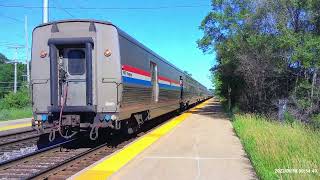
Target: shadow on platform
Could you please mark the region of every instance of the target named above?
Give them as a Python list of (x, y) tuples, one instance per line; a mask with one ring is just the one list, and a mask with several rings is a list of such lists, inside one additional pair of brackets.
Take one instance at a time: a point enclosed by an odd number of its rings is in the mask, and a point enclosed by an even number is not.
[(227, 121), (228, 119), (224, 111), (223, 112), (223, 108), (219, 101), (217, 101), (213, 100), (213, 101), (208, 102), (205, 106), (201, 108), (197, 108), (189, 111), (190, 112), (193, 114), (197, 114), (201, 115), (208, 116), (216, 118), (225, 118)]

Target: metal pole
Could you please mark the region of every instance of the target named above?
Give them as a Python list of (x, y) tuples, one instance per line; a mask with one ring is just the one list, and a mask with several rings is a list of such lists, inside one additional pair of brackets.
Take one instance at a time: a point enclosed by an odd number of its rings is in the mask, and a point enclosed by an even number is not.
[(15, 60), (14, 65), (14, 93), (18, 92), (17, 91), (17, 52), (18, 48), (16, 48), (15, 51), (15, 58), (14, 62)]
[(43, 23), (48, 23), (48, 0), (43, 0)]
[(23, 46), (19, 45), (13, 45), (15, 46), (11, 46), (7, 47), (10, 48), (15, 49), (14, 60), (14, 61), (10, 63), (14, 63), (14, 93), (18, 92), (17, 91), (17, 73), (18, 69), (17, 71), (18, 66), (17, 68), (18, 62), (18, 50), (19, 48), (23, 48)]
[(25, 16), (25, 39), (26, 43), (25, 47), (26, 55), (26, 65), (27, 71), (26, 69), (27, 73), (27, 77), (28, 87), (30, 84), (30, 74), (29, 61), (28, 56), (29, 58), (28, 54), (29, 56), (28, 49), (28, 31), (27, 26), (28, 28), (27, 16)]

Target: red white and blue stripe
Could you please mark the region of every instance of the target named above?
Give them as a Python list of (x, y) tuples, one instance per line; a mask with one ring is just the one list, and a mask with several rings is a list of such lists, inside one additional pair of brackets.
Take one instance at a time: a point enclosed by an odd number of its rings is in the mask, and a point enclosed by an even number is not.
[[(141, 85), (149, 87), (152, 85), (151, 82), (151, 76), (150, 72), (144, 70), (128, 65), (122, 65), (122, 74), (123, 82), (125, 83), (137, 85)], [(180, 90), (180, 86), (179, 82), (176, 81), (162, 76), (159, 76), (158, 79), (159, 87), (165, 89)]]

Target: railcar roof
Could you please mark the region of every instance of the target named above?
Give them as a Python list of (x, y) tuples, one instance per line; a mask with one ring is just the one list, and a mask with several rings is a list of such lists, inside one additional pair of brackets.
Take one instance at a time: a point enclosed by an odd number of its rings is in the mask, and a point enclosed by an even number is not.
[(45, 26), (54, 24), (70, 22), (92, 22), (102, 24), (115, 26), (114, 27), (119, 31), (117, 32), (128, 40), (144, 49), (152, 54), (166, 63), (182, 73), (187, 76), (191, 79), (195, 81), (199, 84), (204, 87), (206, 87), (197, 81), (180, 69), (178, 68), (174, 65), (147, 47), (138, 41), (122, 30), (111, 22), (107, 21), (96, 20), (92, 19), (65, 19), (67, 20), (62, 20), (54, 21), (46, 23), (41, 24), (35, 27), (34, 29)]

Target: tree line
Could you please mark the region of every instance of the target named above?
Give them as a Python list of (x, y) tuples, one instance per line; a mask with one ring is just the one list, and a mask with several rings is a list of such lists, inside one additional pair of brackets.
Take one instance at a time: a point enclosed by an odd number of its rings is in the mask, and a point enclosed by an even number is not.
[(216, 94), (226, 100), (230, 99), (229, 103), (231, 107), (239, 107), (242, 111), (259, 113), (276, 117), (279, 109), (279, 103), (286, 107), (286, 111), (296, 118), (302, 121), (308, 121), (314, 116), (320, 112), (319, 106), (320, 100), (319, 76), (320, 66), (320, 0), (212, 0), (212, 6), (211, 10), (201, 23), (200, 28), (204, 33), (203, 37), (197, 41), (199, 47), (205, 53), (215, 53), (217, 62), (215, 66), (211, 69), (213, 73), (213, 80)]
[[(13, 85), (14, 79), (14, 65), (9, 63), (10, 61), (4, 54), (0, 53), (0, 99), (4, 97), (4, 96), (12, 91), (13, 91), (14, 83)], [(21, 63), (18, 63), (17, 68), (17, 79), (18, 89), (22, 88), (25, 84), (26, 65)]]

